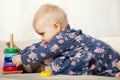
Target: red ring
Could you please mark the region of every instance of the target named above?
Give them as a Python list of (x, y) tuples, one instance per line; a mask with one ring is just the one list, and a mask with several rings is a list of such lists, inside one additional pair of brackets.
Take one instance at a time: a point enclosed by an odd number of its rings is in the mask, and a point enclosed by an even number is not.
[(4, 66), (3, 69), (3, 71), (20, 71), (20, 68), (15, 66)]

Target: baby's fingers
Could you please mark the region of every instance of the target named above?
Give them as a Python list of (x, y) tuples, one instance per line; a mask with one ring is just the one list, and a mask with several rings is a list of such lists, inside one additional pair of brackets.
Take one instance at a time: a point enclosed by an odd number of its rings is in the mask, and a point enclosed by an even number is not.
[(17, 67), (20, 65), (17, 61), (16, 66)]
[(16, 57), (14, 55), (12, 58), (12, 62), (15, 66), (16, 62)]

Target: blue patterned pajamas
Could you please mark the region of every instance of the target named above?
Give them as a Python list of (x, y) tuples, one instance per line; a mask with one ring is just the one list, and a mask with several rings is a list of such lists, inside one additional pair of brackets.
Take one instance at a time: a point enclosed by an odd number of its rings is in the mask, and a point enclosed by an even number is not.
[(53, 74), (57, 75), (58, 74), (62, 74), (77, 75), (81, 75), (86, 74), (91, 75), (110, 76), (115, 76), (115, 73), (119, 72), (118, 68), (117, 70), (117, 63), (120, 59), (120, 55), (107, 44), (102, 41), (96, 39), (84, 34), (81, 30), (77, 30), (71, 29), (69, 25), (68, 24), (67, 28), (55, 35), (48, 44), (44, 44), (42, 41), (34, 44), (25, 48), (22, 53), (21, 56), (22, 62), (25, 64), (29, 64), (43, 61), (44, 60), (51, 58), (53, 58), (55, 59), (51, 62), (50, 66), (52, 70)]

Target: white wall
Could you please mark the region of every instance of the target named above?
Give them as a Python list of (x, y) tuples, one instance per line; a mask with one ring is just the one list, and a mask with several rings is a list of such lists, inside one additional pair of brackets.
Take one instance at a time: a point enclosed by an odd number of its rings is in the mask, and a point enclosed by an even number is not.
[(9, 35), (10, 33), (14, 33), (15, 40), (22, 40), (35, 39), (40, 37), (34, 32), (32, 25), (32, 21), (35, 13), (38, 8), (45, 3), (50, 3), (55, 4), (63, 8), (66, 12), (68, 16), (69, 22), (72, 27), (78, 29), (82, 29), (84, 33), (89, 34), (95, 37), (101, 37), (116, 36), (120, 36), (120, 0), (0, 0), (0, 40), (3, 40), (8, 41), (9, 39)]

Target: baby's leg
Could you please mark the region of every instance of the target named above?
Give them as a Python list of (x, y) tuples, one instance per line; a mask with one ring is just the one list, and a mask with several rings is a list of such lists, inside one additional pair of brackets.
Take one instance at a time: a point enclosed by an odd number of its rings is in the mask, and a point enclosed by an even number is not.
[[(38, 73), (42, 71), (45, 71), (45, 69), (50, 71), (50, 70), (49, 66), (51, 62), (52, 62), (54, 58), (50, 58), (44, 61), (45, 62), (31, 64), (25, 65), (24, 63), (22, 66), (22, 70), (23, 68), (24, 72), (31, 73), (37, 73), (38, 71)], [(46, 67), (46, 65), (47, 65), (47, 66)]]
[(38, 73), (42, 71), (44, 71), (45, 67), (45, 63), (44, 65), (43, 62), (39, 62), (41, 63), (28, 64), (28, 65), (23, 64), (22, 67), (22, 68), (26, 74), (26, 72), (29, 73)]

